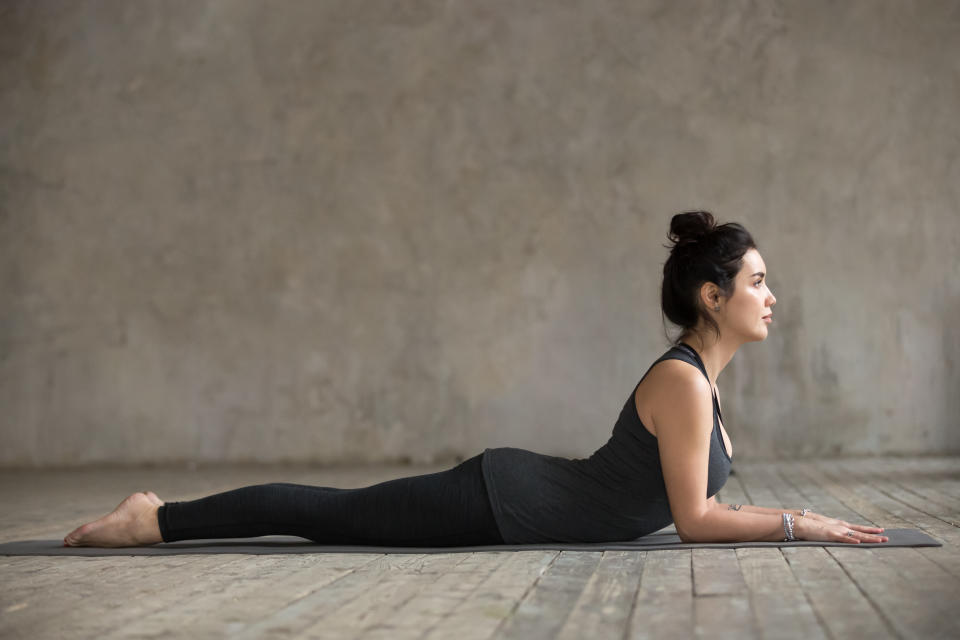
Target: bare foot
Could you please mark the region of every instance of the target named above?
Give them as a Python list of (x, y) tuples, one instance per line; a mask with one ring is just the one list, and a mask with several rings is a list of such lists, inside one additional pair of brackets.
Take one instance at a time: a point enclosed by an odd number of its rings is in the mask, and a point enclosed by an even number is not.
[(64, 546), (124, 547), (154, 544), (162, 541), (157, 518), (157, 511), (162, 502), (151, 492), (139, 492), (131, 495), (121, 502), (115, 510), (99, 519), (81, 526), (68, 534), (64, 539)]

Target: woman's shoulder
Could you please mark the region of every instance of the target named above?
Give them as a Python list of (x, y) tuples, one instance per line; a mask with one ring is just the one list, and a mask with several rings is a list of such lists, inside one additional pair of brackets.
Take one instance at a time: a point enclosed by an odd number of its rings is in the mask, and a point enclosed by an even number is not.
[(670, 349), (657, 359), (648, 369), (641, 380), (642, 383), (651, 378), (654, 383), (673, 383), (686, 380), (694, 381), (698, 379), (702, 380), (705, 386), (709, 386), (708, 381), (700, 369), (693, 355), (688, 352), (685, 348), (677, 346)]
[[(687, 402), (692, 398), (710, 397), (710, 384), (697, 365), (684, 351), (671, 349), (653, 364), (638, 384), (634, 394), (634, 399), (638, 414), (644, 422), (654, 422), (654, 415), (662, 410), (662, 404), (674, 405), (680, 402)], [(650, 430), (655, 434), (655, 426)]]
[(669, 390), (675, 390), (699, 392), (706, 389), (709, 394), (710, 385), (707, 379), (695, 364), (683, 357), (672, 357), (661, 359), (654, 363), (644, 377), (643, 384), (646, 388)]

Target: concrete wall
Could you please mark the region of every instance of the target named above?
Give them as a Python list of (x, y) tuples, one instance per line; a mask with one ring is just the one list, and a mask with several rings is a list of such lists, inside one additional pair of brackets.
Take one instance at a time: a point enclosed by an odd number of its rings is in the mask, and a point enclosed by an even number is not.
[(718, 379), (735, 458), (960, 451), (960, 13), (955, 2), (742, 2), (192, 1), (178, 2), (6, 2), (0, 15), (0, 466), (186, 461), (432, 461), (472, 455), (489, 446), (518, 446), (556, 455), (585, 456), (603, 444), (637, 380), (666, 348), (659, 307), (659, 282), (670, 215), (697, 206), (746, 225), (757, 238), (778, 304), (768, 340), (746, 345)]

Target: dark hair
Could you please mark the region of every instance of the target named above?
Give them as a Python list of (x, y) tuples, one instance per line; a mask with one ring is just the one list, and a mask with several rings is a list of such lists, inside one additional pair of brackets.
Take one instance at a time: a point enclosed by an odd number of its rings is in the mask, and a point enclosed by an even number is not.
[(675, 340), (667, 339), (674, 345), (678, 344), (680, 336), (697, 325), (700, 317), (720, 337), (719, 326), (703, 306), (699, 293), (704, 282), (711, 282), (717, 285), (725, 297), (733, 296), (735, 286), (735, 277), (743, 265), (743, 256), (748, 250), (757, 248), (752, 236), (741, 224), (731, 222), (718, 226), (712, 214), (706, 211), (689, 211), (672, 216), (668, 237), (672, 244), (663, 246), (670, 249), (670, 254), (664, 265), (661, 298), (662, 313), (673, 323), (684, 329)]

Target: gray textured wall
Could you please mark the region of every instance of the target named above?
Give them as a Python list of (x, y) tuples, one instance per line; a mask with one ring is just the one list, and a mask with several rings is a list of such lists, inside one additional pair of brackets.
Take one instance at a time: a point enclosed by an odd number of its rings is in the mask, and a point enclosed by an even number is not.
[(649, 364), (667, 348), (659, 312), (659, 280), (670, 214), (699, 206), (746, 225), (758, 240), (778, 302), (769, 339), (743, 347), (718, 381), (736, 457), (960, 451), (960, 11), (956, 2), (509, 2), (378, 2), (5, 2), (0, 9), (0, 466), (181, 461), (431, 461), (475, 454), (487, 446), (519, 446), (557, 455), (585, 456), (605, 442), (622, 405)]

